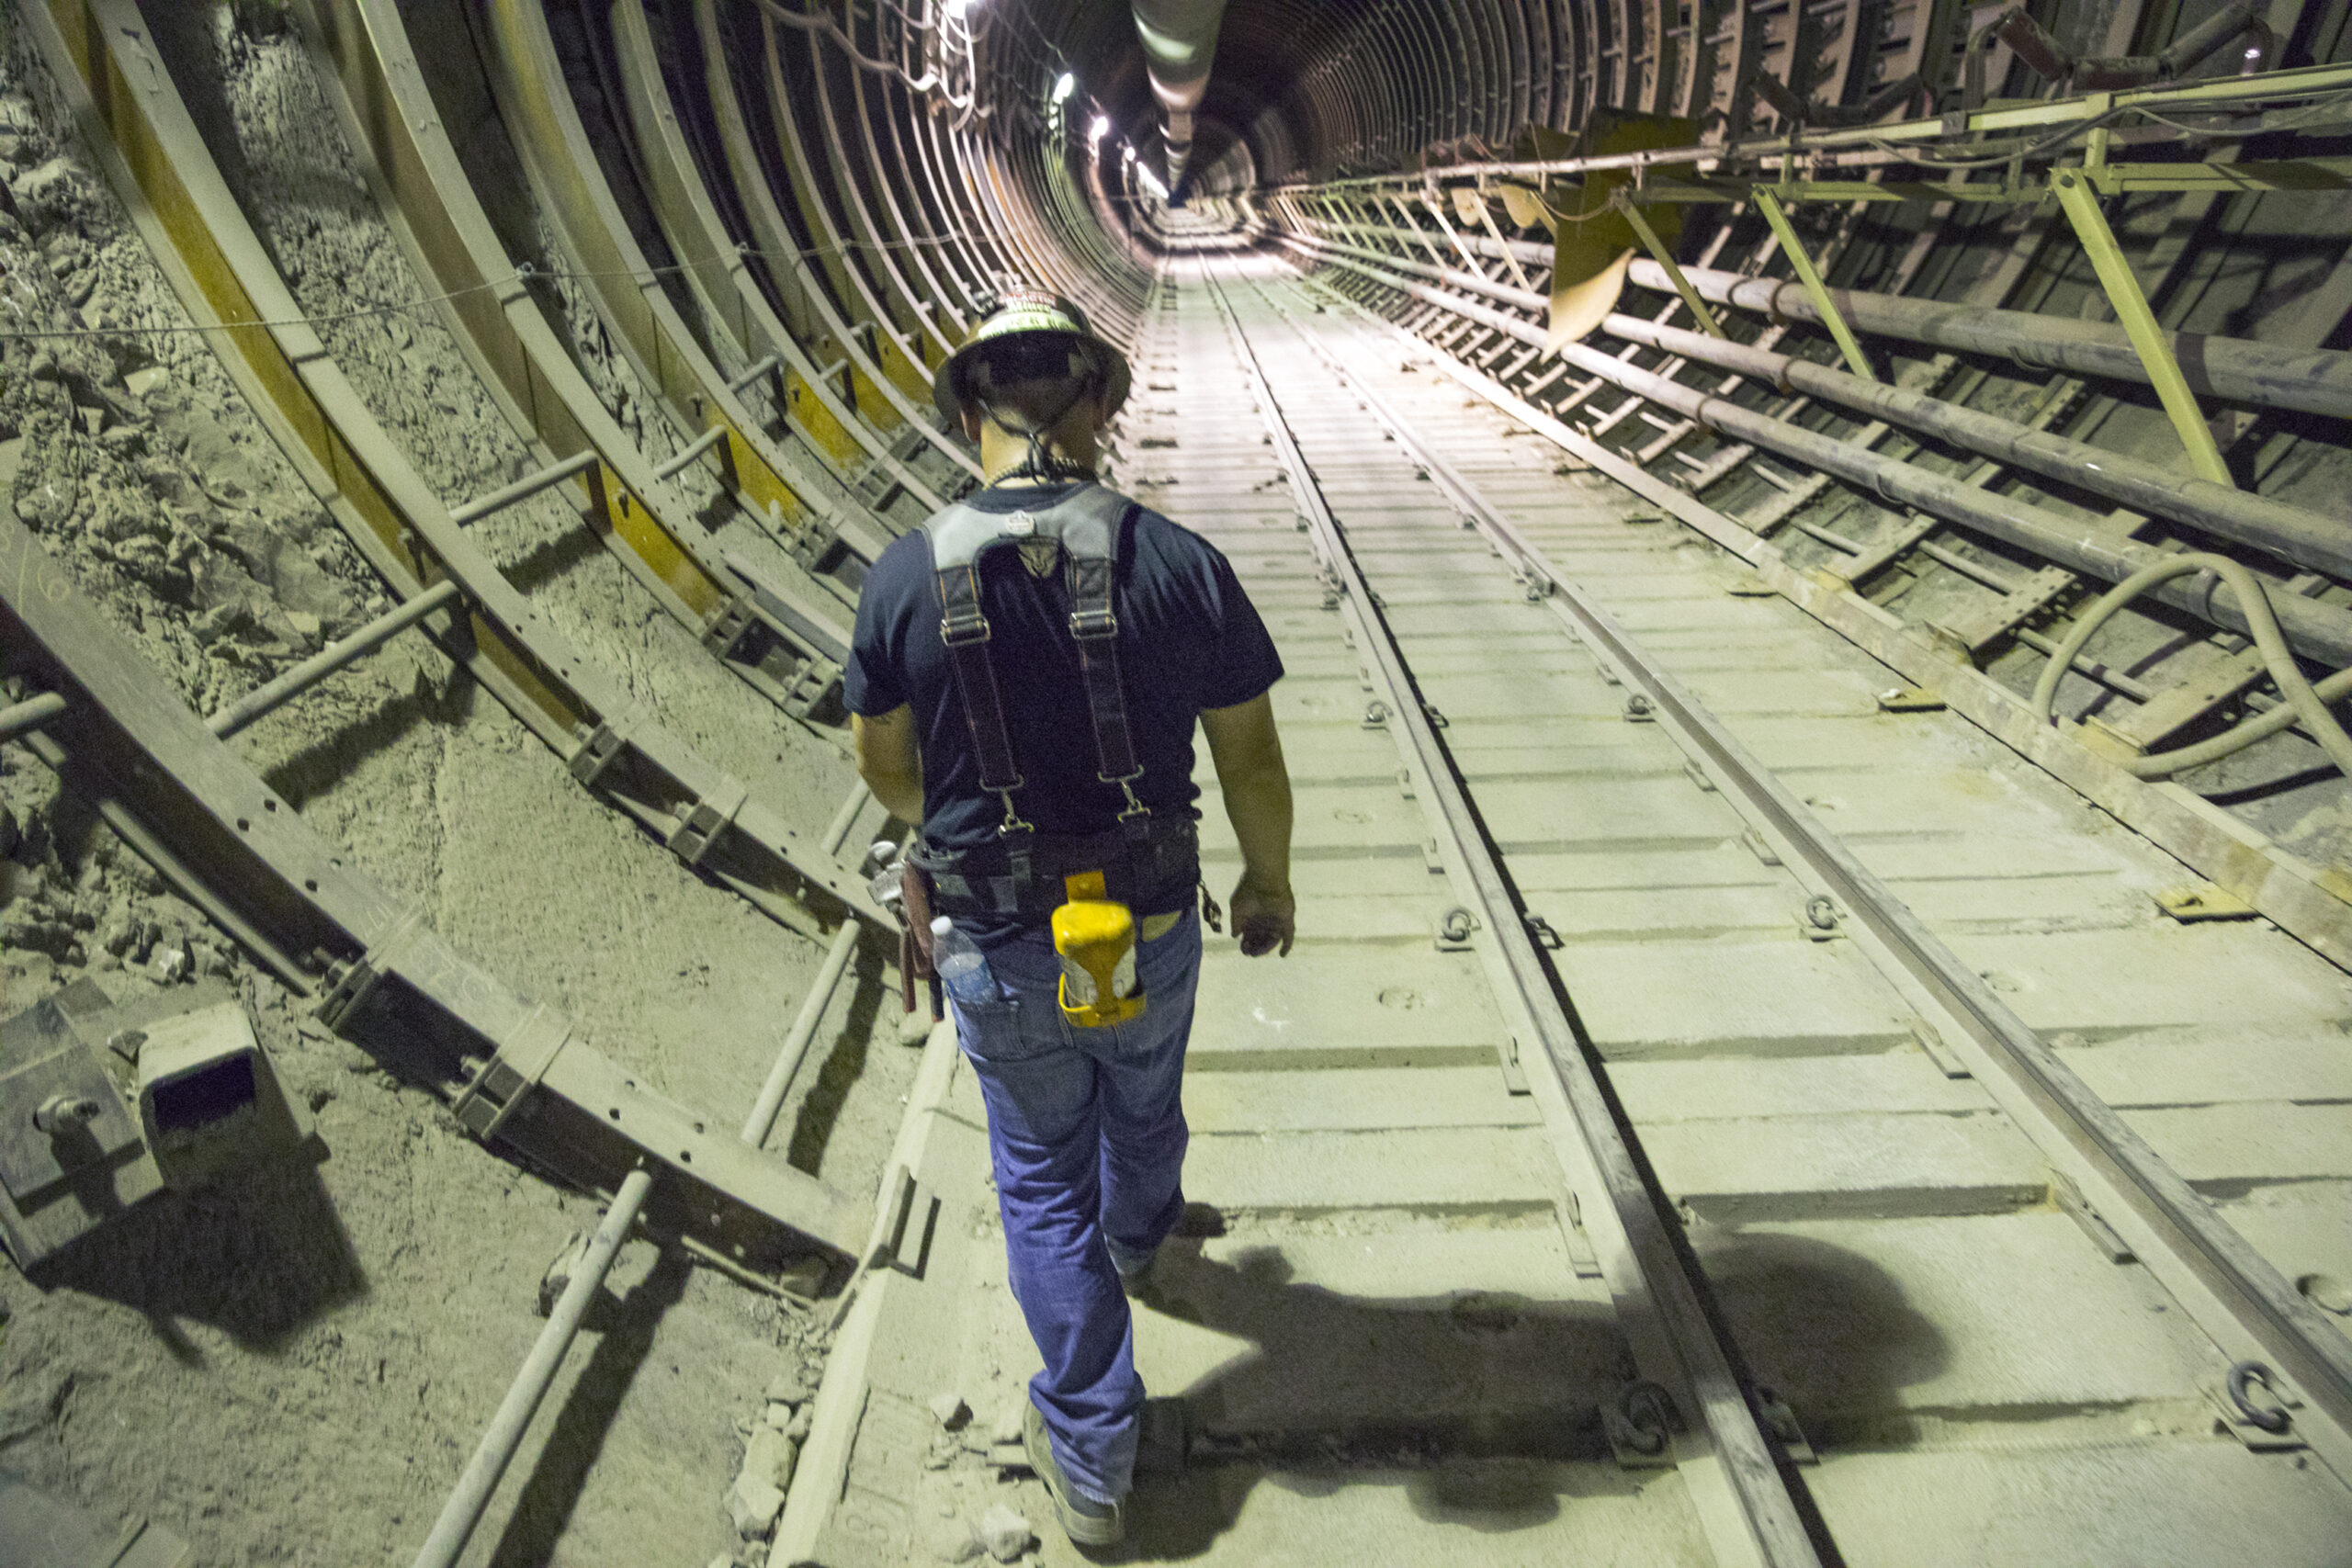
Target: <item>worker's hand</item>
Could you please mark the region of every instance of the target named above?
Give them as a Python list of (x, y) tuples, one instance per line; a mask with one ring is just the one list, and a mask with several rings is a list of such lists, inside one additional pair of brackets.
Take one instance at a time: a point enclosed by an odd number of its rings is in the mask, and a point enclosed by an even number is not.
[(1238, 883), (1229, 903), (1232, 925), (1245, 956), (1259, 957), (1275, 952), (1286, 957), (1293, 945), (1295, 932), (1295, 897), (1287, 886), (1272, 890), (1262, 888), (1247, 874)]

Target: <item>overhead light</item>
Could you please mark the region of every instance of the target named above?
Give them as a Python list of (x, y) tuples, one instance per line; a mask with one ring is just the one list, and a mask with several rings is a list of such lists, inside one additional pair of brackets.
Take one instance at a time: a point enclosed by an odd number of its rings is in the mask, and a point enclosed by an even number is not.
[(1054, 85), (1051, 96), (1052, 101), (1057, 104), (1064, 103), (1072, 96), (1076, 90), (1077, 85), (1073, 73), (1066, 71), (1059, 75)]
[(1090, 129), (1091, 139), (1098, 141), (1109, 133), (1112, 129), (1112, 124), (1107, 116), (1098, 115), (1093, 120)]
[(978, 0), (946, 0), (946, 14), (950, 19), (962, 20)]

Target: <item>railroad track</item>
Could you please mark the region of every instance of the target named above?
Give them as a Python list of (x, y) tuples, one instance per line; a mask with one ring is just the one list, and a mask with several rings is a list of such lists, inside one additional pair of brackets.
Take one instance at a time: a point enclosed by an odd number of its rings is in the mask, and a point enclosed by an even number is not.
[[(1992, 1562), (2221, 1561), (2257, 1540), (2269, 1561), (2335, 1562), (2352, 1510), (2343, 1480), (2346, 1339), (2288, 1280), (2346, 1267), (2330, 1223), (2344, 1174), (2344, 987), (2333, 967), (2267, 926), (2172, 924), (2152, 899), (2180, 869), (1947, 716), (1880, 712), (1892, 676), (1597, 475), (1557, 475), (1558, 452), (1466, 399), (1425, 349), (1263, 265), (1180, 262), (1153, 311), (1139, 378), (1131, 488), (1220, 544), (1265, 612), (1291, 673), (1275, 692), (1298, 793), (1302, 947), (1279, 965), (1212, 946), (1188, 1081), (1188, 1196), (1220, 1213), (1223, 1234), (1179, 1246), (1136, 1330), (1151, 1408), (1134, 1560), (1378, 1560)], [(1003, 1280), (976, 1091), (938, 1039), (901, 1147), (906, 1229), (845, 1329), (777, 1550), (827, 1564), (910, 1561), (930, 1519), (989, 1495), (1032, 1356)], [(975, 1413), (967, 1435), (943, 1436), (925, 1404), (949, 1393)], [(1209, 779), (1209, 877), (1234, 870)]]
[[(295, 11), (379, 211), (528, 461), (514, 485), (443, 499), (344, 378), (219, 172), (126, 0), (34, 0), (28, 19), (186, 304), (257, 412), (401, 603), (343, 645), (209, 719), (152, 698), (137, 664), (22, 530), (0, 527), (10, 667), (43, 690), (0, 717), (178, 888), (334, 1024), (450, 1101), (468, 1128), (614, 1203), (550, 1334), (557, 1357), (636, 1216), (752, 1285), (807, 1249), (861, 1266), (774, 1561), (920, 1562), (933, 1518), (995, 1498), (1031, 1352), (1003, 1281), (978, 1097), (946, 1031), (934, 1031), (870, 1233), (865, 1205), (755, 1153), (875, 909), (839, 852), (873, 812), (857, 791), (816, 836), (673, 737), (554, 631), (464, 529), (549, 490), (722, 670), (816, 733), (865, 562), (975, 470), (921, 410), (923, 379), (1001, 273), (1054, 276), (1112, 323), (1146, 323), (1122, 482), (1225, 547), (1267, 612), (1292, 672), (1277, 694), (1299, 789), (1303, 947), (1284, 964), (1209, 957), (1193, 1059), (1192, 1192), (1219, 1221), (1180, 1245), (1137, 1332), (1152, 1406), (1136, 1554), (1145, 1559), (1957, 1562), (2338, 1562), (2352, 1527), (2352, 1351), (2297, 1282), (2352, 1278), (2352, 1082), (2342, 976), (2264, 922), (2178, 926), (2153, 911), (2183, 870), (1957, 722), (1881, 701), (1895, 672), (1755, 591), (1757, 577), (1666, 521), (1706, 513), (1598, 448), (1611, 422), (1647, 419), (1645, 462), (1689, 432), (1625, 400), (1592, 436), (1497, 419), (1514, 395), (1323, 289), (1251, 263), (1180, 260), (1143, 299), (1060, 161), (1012, 157), (853, 72), (796, 78), (777, 13), (683, 5), (299, 0)], [(639, 1087), (439, 940), (316, 835), (222, 742), (240, 727), (413, 626), (438, 638), (600, 797), (767, 914), (831, 949), (739, 1139)], [(1559, 36), (1566, 97), (1731, 107), (1744, 62), (1798, 76), (1799, 35), (1674, 47), (1620, 6), (1610, 37)], [(545, 276), (516, 266), (443, 121), (501, 125), (544, 229)], [(439, 24), (472, 30), (477, 50), (428, 92), (410, 36)], [(697, 509), (715, 501), (764, 530), (785, 565), (721, 548)], [(573, 361), (547, 300), (612, 333), (599, 380)], [(435, 1541), (453, 1556), (497, 1477), (478, 1457)], [(1454, 251), (1520, 267), (1513, 246), (1428, 209)], [(1419, 325), (1456, 347), (1494, 325), (1429, 302)], [(1838, 80), (1858, 69), (1848, 24), (1804, 38)], [(1074, 253), (1001, 219), (1008, 182)], [(1208, 779), (1210, 875), (1237, 868)], [(1561, 450), (1640, 489), (1561, 469)], [(481, 1452), (521, 1437), (503, 1410)]]

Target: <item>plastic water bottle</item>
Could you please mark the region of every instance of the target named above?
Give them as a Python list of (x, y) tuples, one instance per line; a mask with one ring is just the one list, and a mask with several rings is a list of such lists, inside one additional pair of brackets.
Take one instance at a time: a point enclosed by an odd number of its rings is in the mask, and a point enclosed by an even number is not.
[(971, 938), (956, 928), (949, 918), (942, 915), (932, 921), (933, 964), (946, 991), (957, 1001), (968, 1005), (993, 1003), (1002, 998), (984, 955)]

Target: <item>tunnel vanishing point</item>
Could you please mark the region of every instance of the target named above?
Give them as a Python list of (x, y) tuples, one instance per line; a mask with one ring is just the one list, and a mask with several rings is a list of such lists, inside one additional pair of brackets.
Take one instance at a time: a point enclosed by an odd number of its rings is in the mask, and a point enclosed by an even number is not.
[[(1272, 694), (1296, 794), (1297, 951), (1254, 964), (1210, 933), (1185, 1080), (1187, 1219), (1129, 1312), (1148, 1400), (1122, 1562), (1221, 1564), (2338, 1565), (2352, 1549), (2352, 4), (2299, 0), (11, 0), (0, 8), (0, 1564), (1074, 1564), (1019, 1437), (1035, 1351), (1011, 1292), (983, 1101), (956, 1035), (901, 970), (898, 821), (851, 769), (842, 682), (866, 572), (891, 543), (983, 482), (978, 450), (933, 412), (931, 378), (1008, 288), (1042, 285), (1079, 303), (1135, 367), (1102, 479), (1214, 543), (1259, 605), (1288, 671)], [(1240, 861), (1204, 757), (1203, 875), (1221, 897)]]

